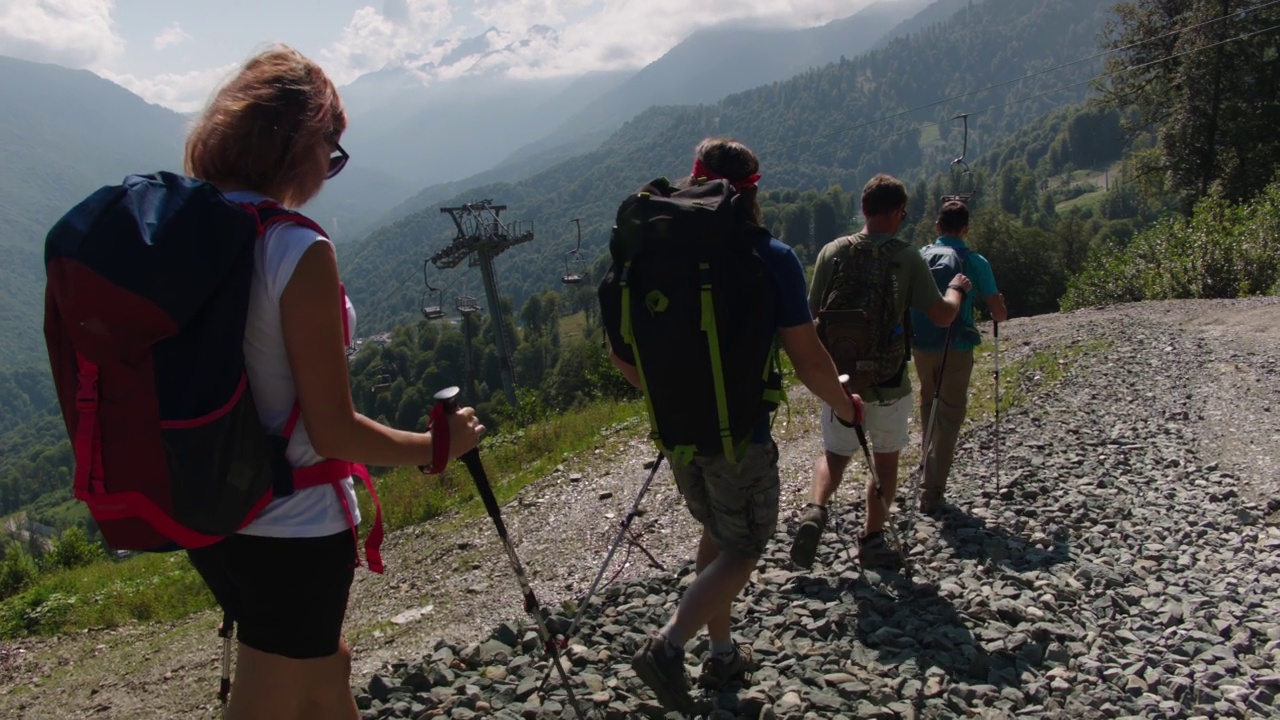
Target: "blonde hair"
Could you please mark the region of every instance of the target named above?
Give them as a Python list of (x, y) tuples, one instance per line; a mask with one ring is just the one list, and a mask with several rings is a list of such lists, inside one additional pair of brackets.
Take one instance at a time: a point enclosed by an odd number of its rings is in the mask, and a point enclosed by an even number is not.
[(333, 146), (346, 128), (346, 117), (336, 87), (317, 64), (290, 47), (281, 45), (252, 56), (235, 76), (220, 89), (194, 125), (186, 141), (184, 167), (188, 175), (217, 185), (226, 183), (262, 193), (294, 208), (305, 203), (318, 193), (324, 181), (324, 171), (316, 161), (321, 144)]

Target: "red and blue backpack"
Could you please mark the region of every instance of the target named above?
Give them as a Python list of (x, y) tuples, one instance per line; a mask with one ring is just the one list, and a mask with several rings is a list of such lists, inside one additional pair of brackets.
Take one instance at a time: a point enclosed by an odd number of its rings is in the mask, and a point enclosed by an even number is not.
[[(209, 183), (171, 173), (128, 176), (121, 184), (103, 187), (67, 212), (49, 231), (45, 245), (46, 285), (44, 331), (54, 381), (75, 460), (74, 496), (85, 503), (112, 548), (156, 552), (205, 547), (247, 526), (270, 501), (299, 489), (330, 484), (347, 503), (338, 483), (351, 475), (363, 479), (378, 510), (364, 546), (371, 571), (381, 572), (382, 511), (364, 466), (333, 458), (308, 467), (291, 467), (284, 453), (300, 412), (296, 402), (282, 435), (269, 434), (260, 423), (246, 372), (243, 344), (254, 264), (254, 248), (268, 228), (278, 223), (294, 223), (325, 233), (307, 217), (272, 203), (232, 203)], [(342, 316), (346, 330), (345, 293)]]

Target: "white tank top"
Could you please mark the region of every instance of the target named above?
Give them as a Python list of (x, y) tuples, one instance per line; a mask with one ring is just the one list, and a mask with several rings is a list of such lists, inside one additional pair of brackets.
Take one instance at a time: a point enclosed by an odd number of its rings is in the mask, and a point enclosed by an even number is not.
[[(302, 255), (314, 242), (331, 242), (328, 238), (300, 225), (282, 223), (272, 227), (255, 246), (254, 270), (243, 346), (248, 378), (261, 423), (271, 433), (281, 433), (296, 400), (296, 390), (284, 342), (280, 313), (280, 299)], [(350, 530), (351, 525), (341, 499), (331, 484), (294, 491), (292, 495), (272, 500), (260, 515), (240, 532), (244, 534), (277, 537), (319, 537)], [(299, 418), (285, 455), (293, 467), (312, 465), (323, 460), (312, 447), (303, 421)], [(339, 483), (355, 523), (361, 522), (352, 479), (348, 478)], [(260, 194), (246, 191), (225, 194), (231, 202), (258, 202), (269, 198)], [(356, 316), (349, 299), (345, 304), (349, 326), (354, 333)]]

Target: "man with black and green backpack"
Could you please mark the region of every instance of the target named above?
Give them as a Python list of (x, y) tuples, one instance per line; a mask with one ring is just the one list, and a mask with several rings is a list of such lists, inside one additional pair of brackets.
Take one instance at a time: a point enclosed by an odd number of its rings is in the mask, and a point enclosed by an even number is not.
[[(944, 295), (940, 293), (921, 254), (896, 235), (906, 217), (907, 196), (904, 184), (891, 176), (879, 173), (863, 187), (861, 202), (865, 225), (861, 232), (831, 241), (819, 252), (808, 297), (820, 337), (840, 373), (849, 375), (848, 388), (866, 400), (866, 432), (875, 455), (866, 491), (867, 515), (865, 530), (859, 539), (859, 562), (865, 567), (897, 567), (901, 557), (885, 542), (883, 530), (896, 492), (900, 451), (909, 443), (908, 426), (912, 411), (910, 378), (907, 369), (910, 351), (909, 309), (920, 310), (931, 323), (944, 327), (953, 321), (971, 284), (964, 274), (955, 275)], [(803, 509), (790, 554), (798, 567), (811, 568), (828, 517), (827, 506), (860, 442), (854, 430), (833, 421), (829, 406), (822, 406), (824, 453), (815, 461), (809, 502)]]
[(842, 424), (860, 422), (860, 400), (841, 387), (834, 365), (817, 337), (806, 300), (804, 272), (794, 252), (763, 228), (757, 198), (758, 158), (742, 144), (725, 138), (710, 138), (699, 143), (691, 177), (675, 185), (659, 178), (625, 199), (619, 208), (610, 246), (613, 263), (598, 289), (601, 315), (611, 347), (611, 360), (643, 393), (653, 440), (670, 459), (676, 482), (691, 514), (704, 526), (697, 553), (697, 576), (666, 625), (646, 640), (631, 665), (666, 709), (693, 712), (690, 682), (684, 664), (684, 647), (705, 624), (711, 643), (698, 683), (712, 690), (739, 679), (755, 668), (750, 646), (732, 642), (730, 610), (775, 531), (780, 493), (777, 447), (770, 434), (770, 416), (783, 398), (777, 346), (786, 351), (801, 382), (836, 410)]

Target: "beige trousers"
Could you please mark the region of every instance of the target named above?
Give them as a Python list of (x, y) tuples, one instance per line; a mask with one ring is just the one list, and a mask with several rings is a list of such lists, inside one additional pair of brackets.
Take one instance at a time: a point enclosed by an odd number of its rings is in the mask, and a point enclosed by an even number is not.
[[(968, 389), (974, 362), (972, 349), (965, 351), (952, 349), (947, 353), (945, 375), (941, 378), (937, 409), (938, 414), (925, 467), (922, 498), (927, 502), (938, 502), (943, 497), (960, 430), (966, 416)], [(935, 390), (939, 385), (938, 374), (942, 364), (943, 353), (913, 350), (914, 363), (920, 386), (919, 400), (922, 434), (928, 431)]]

